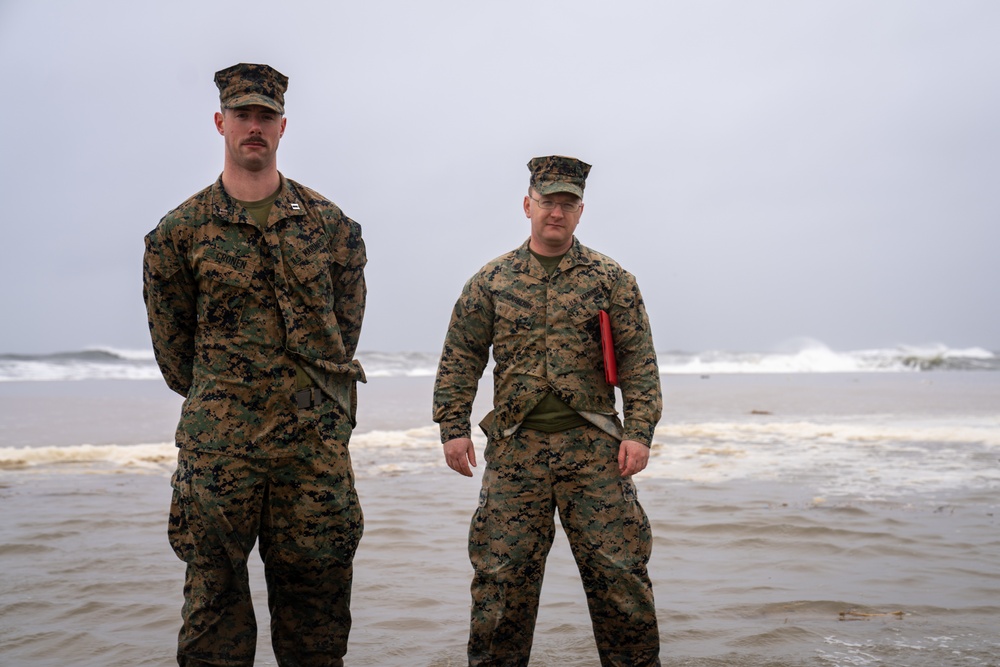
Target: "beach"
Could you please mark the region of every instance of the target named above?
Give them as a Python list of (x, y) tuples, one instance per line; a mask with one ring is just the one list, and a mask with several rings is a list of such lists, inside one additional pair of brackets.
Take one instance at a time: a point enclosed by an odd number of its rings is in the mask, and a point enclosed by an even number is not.
[[(665, 415), (655, 434), (649, 468), (634, 479), (655, 535), (650, 571), (655, 591), (665, 665), (767, 667), (884, 665), (919, 667), (1000, 666), (996, 621), (1000, 613), (1000, 372), (991, 371), (739, 374), (663, 374)], [(0, 665), (107, 667), (173, 664), (184, 570), (165, 540), (170, 478), (176, 452), (171, 442), (181, 399), (153, 379), (0, 381)], [(445, 667), (465, 664), (471, 570), (465, 549), (468, 526), (478, 496), (484, 438), (475, 436), (480, 463), (472, 480), (446, 469), (430, 413), (432, 378), (425, 374), (374, 376), (359, 391), (359, 425), (350, 445), (367, 527), (355, 561), (354, 622), (346, 665)], [(558, 530), (545, 577), (531, 666), (599, 666), (582, 587), (563, 532)], [(266, 598), (259, 558), (251, 559), (251, 572), (260, 629), (257, 664), (274, 665), (267, 628)], [(487, 378), (473, 419), (482, 417), (489, 399)]]

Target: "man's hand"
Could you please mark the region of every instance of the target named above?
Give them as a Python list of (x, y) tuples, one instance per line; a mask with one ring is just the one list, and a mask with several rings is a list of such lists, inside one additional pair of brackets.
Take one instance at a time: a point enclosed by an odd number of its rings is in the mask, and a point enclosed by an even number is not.
[(444, 443), (443, 448), (447, 465), (452, 469), (461, 474), (468, 477), (473, 476), (469, 466), (476, 467), (476, 459), (474, 446), (471, 438), (455, 438)]
[(618, 460), (620, 472), (622, 477), (627, 477), (640, 472), (647, 466), (650, 451), (649, 447), (637, 441), (631, 440), (623, 440), (620, 446)]

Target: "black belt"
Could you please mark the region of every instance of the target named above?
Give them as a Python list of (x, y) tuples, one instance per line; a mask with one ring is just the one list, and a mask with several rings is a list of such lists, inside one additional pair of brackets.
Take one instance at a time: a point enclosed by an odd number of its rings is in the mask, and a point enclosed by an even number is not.
[(308, 409), (327, 401), (327, 395), (318, 387), (315, 386), (294, 392), (293, 396), (298, 409)]

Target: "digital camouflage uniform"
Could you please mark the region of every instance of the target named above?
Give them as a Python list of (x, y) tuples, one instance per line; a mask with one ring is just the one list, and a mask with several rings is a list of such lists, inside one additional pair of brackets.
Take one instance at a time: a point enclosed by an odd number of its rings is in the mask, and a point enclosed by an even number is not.
[(225, 192), (221, 179), (170, 212), (146, 238), (143, 289), (155, 355), (168, 386), (185, 397), (176, 437), (179, 450), (168, 533), (176, 555), (187, 563), (183, 623), (178, 646), (179, 665), (252, 665), (256, 643), (256, 626), (247, 578), (247, 559), (256, 540), (264, 563), (274, 649), (280, 666), (341, 666), (351, 622), (349, 607), (353, 557), (364, 527), (348, 449), (354, 418), (356, 382), (365, 380), (361, 366), (354, 359), (365, 307), (365, 251), (360, 226), (318, 193), (280, 176), (280, 189), (264, 226)]
[[(621, 440), (630, 439), (648, 445), (661, 412), (659, 373), (646, 312), (635, 279), (612, 259), (586, 248), (576, 238), (551, 277), (531, 253), (527, 244), (486, 264), (464, 287), (449, 324), (435, 385), (434, 420), (440, 423), (442, 442), (471, 436), (470, 414), (478, 383), (493, 347), (494, 409), (480, 424), (488, 438), (480, 502), (470, 528), (469, 549), (474, 571), (469, 665), (528, 665), (545, 560), (554, 536), (553, 513), (557, 508), (583, 579), (602, 665), (641, 667), (659, 665), (659, 639), (651, 585), (646, 569), (651, 547), (650, 527), (630, 478), (620, 478), (617, 460)], [(549, 391), (593, 424), (554, 433), (517, 428)], [(617, 419), (613, 387), (605, 382), (598, 318), (601, 309), (610, 315), (624, 407), (624, 424)]]

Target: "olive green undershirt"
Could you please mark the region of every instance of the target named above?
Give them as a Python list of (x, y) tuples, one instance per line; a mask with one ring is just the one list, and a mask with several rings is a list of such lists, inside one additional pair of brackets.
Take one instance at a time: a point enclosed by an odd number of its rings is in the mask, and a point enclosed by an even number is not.
[[(269, 215), (274, 203), (277, 198), (281, 188), (279, 187), (273, 194), (266, 198), (255, 202), (248, 202), (240, 200), (235, 200), (247, 210), (258, 226), (262, 228), (266, 226)], [(296, 364), (296, 389), (301, 389), (309, 387), (313, 385), (312, 379)]]
[(263, 228), (266, 224), (272, 207), (280, 191), (280, 185), (279, 188), (271, 195), (261, 200), (252, 202), (248, 202), (240, 200), (235, 200), (240, 204), (248, 211), (258, 225)]
[[(522, 428), (528, 428), (548, 433), (557, 432), (585, 425), (590, 423), (553, 393), (549, 391), (527, 416), (522, 424)], [(560, 255), (551, 257), (543, 256), (531, 251), (532, 255), (536, 258), (550, 276), (554, 273), (564, 255)]]

